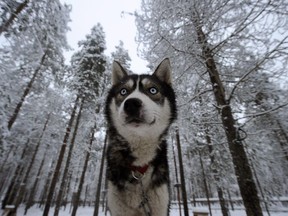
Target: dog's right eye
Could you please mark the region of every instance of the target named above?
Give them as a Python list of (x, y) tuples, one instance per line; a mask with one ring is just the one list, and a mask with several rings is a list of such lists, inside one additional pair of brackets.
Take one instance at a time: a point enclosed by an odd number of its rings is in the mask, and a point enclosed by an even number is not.
[(125, 96), (127, 93), (128, 92), (127, 89), (123, 88), (120, 90), (120, 94), (123, 96)]

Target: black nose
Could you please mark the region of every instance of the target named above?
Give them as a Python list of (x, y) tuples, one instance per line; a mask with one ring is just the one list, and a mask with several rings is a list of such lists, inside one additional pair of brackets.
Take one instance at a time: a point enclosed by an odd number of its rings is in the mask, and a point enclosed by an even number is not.
[(140, 110), (142, 106), (142, 101), (136, 98), (131, 98), (127, 100), (126, 100), (124, 104), (124, 111), (130, 116), (138, 117), (140, 113)]

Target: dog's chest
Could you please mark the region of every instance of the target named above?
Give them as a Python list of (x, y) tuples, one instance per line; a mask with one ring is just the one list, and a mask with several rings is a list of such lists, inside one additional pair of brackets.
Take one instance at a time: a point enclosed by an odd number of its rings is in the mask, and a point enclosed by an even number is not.
[(133, 161), (133, 165), (136, 166), (142, 166), (151, 162), (156, 155), (156, 151), (158, 147), (158, 145), (153, 141), (148, 140), (148, 142), (146, 141), (141, 141), (141, 140), (137, 142), (132, 143), (134, 144), (130, 144), (131, 151), (132, 155), (135, 159), (135, 161)]

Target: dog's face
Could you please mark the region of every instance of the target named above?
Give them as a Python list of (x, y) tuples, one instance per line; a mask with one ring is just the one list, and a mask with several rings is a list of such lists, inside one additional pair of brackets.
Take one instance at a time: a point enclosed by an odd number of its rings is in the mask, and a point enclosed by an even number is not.
[(114, 127), (123, 137), (127, 139), (132, 136), (139, 137), (151, 137), (151, 139), (161, 136), (168, 128), (172, 121), (176, 116), (175, 94), (171, 86), (171, 67), (168, 59), (164, 59), (152, 75), (127, 75), (126, 72), (118, 62), (113, 62), (112, 81), (113, 86), (108, 95), (106, 110), (106, 115), (109, 125)]

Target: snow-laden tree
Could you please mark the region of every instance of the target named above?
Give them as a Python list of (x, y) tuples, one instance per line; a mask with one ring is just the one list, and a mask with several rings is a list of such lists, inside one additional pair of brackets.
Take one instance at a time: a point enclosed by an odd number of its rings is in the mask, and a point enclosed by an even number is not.
[(115, 46), (115, 51), (111, 53), (112, 59), (117, 61), (129, 72), (131, 71), (130, 66), (131, 68), (131, 59), (129, 55), (128, 50), (124, 48), (124, 44), (123, 41), (120, 40), (118, 46)]
[[(250, 143), (248, 151), (252, 158), (251, 162), (256, 166), (258, 175), (261, 176), (260, 181), (263, 188), (269, 187), (271, 189), (264, 191), (263, 195), (269, 197), (283, 195), (287, 194), (287, 181), (288, 173), (286, 168), (288, 165), (288, 146), (287, 125), (285, 125), (288, 107), (286, 106), (275, 107), (275, 104), (281, 104), (286, 101), (287, 90), (271, 80), (269, 75), (263, 72), (262, 78), (251, 76), (245, 85), (249, 85), (249, 91), (242, 95), (241, 99), (244, 103), (246, 108), (245, 117), (245, 123), (248, 135), (247, 143)], [(265, 169), (264, 167), (269, 167), (269, 169)]]
[[(241, 132), (245, 128), (240, 128), (241, 122), (236, 121), (238, 115), (244, 113), (239, 96), (250, 90), (246, 83), (252, 75), (259, 74), (259, 80), (264, 71), (272, 77), (274, 82), (279, 82), (279, 78), (286, 77), (287, 67), (287, 44), (288, 40), (287, 29), (287, 9), (288, 5), (286, 1), (251, 1), (247, 2), (231, 1), (180, 1), (176, 3), (172, 1), (157, 1), (142, 0), (142, 11), (135, 14), (138, 27), (138, 40), (141, 44), (143, 55), (149, 62), (154, 63), (165, 57), (170, 57), (176, 78), (176, 88), (180, 102), (183, 106), (180, 112), (180, 122), (194, 115), (201, 116), (210, 109), (204, 109), (196, 114), (191, 108), (199, 96), (210, 104), (214, 106), (219, 114), (219, 121), (222, 126), (220, 131), (224, 132), (228, 144), (240, 190), (246, 210), (247, 215), (262, 215), (260, 204), (248, 159), (243, 146)], [(273, 104), (273, 108), (285, 105), (286, 101), (278, 101), (282, 104)], [(215, 102), (210, 99), (213, 94)], [(185, 99), (180, 98), (183, 94)], [(191, 112), (186, 111), (190, 108)]]
[(76, 52), (72, 57), (71, 61), (72, 69), (72, 73), (74, 73), (74, 77), (72, 83), (72, 87), (78, 91), (79, 96), (85, 98), (85, 100), (94, 100), (96, 103), (97, 98), (100, 94), (98, 93), (101, 91), (103, 76), (105, 70), (106, 58), (104, 54), (105, 48), (106, 50), (105, 34), (102, 27), (99, 23), (93, 27), (90, 34), (86, 35), (86, 39), (79, 42), (80, 51)]
[(22, 13), (26, 6), (27, 8), (29, 1), (30, 0), (26, 0), (22, 2), (21, 2), (10, 0), (5, 0), (0, 3), (1, 7), (0, 12), (1, 12), (0, 21), (0, 35), (4, 32), (8, 30), (13, 24), (14, 20)]
[[(72, 57), (71, 62), (72, 82), (71, 86), (76, 92), (77, 97), (75, 103), (75, 110), (79, 105), (79, 110), (77, 114), (72, 117), (76, 117), (74, 129), (69, 147), (68, 153), (62, 177), (61, 183), (57, 197), (55, 210), (54, 212), (54, 216), (58, 216), (65, 188), (68, 182), (67, 177), (72, 158), (72, 154), (74, 151), (75, 141), (78, 134), (79, 124), (81, 120), (83, 111), (90, 109), (90, 118), (87, 122), (86, 127), (90, 127), (92, 131), (89, 137), (89, 149), (91, 149), (95, 131), (96, 129), (96, 125), (99, 128), (103, 122), (99, 121), (97, 125), (95, 124), (95, 110), (97, 115), (99, 114), (102, 100), (100, 99), (103, 95), (103, 88), (105, 85), (105, 77), (104, 73), (106, 64), (106, 57), (104, 54), (106, 47), (105, 35), (102, 27), (99, 23), (92, 28), (90, 34), (86, 35), (86, 39), (79, 42), (80, 51), (76, 52)], [(72, 214), (75, 215), (77, 210), (78, 204), (84, 183), (84, 179), (88, 165), (90, 150), (85, 150), (86, 156), (80, 183), (75, 202), (76, 204), (73, 209)], [(60, 169), (63, 159), (64, 158), (59, 156), (58, 161), (58, 169)], [(46, 204), (45, 209), (45, 213), (47, 216), (49, 206)], [(53, 180), (57, 181), (56, 171), (55, 170)], [(50, 187), (50, 191), (55, 190), (56, 182), (54, 188)], [(51, 204), (52, 195), (48, 199)], [(65, 151), (63, 150), (63, 156)]]
[[(5, 26), (4, 37), (0, 38), (3, 42), (0, 48), (1, 62), (0, 72), (2, 77), (1, 82), (1, 90), (5, 96), (3, 98), (6, 105), (5, 116), (7, 120), (7, 126), (10, 131), (16, 120), (25, 100), (33, 88), (36, 79), (41, 84), (49, 85), (51, 81), (51, 75), (59, 76), (64, 64), (63, 50), (68, 48), (65, 34), (68, 30), (69, 14), (70, 8), (66, 5), (62, 5), (58, 0), (48, 1), (41, 0), (39, 1), (24, 1), (26, 4), (17, 15), (9, 25)], [(18, 1), (3, 1), (1, 6), (3, 10), (9, 12), (8, 17), (14, 15), (15, 5), (20, 4)], [(1, 21), (5, 23), (5, 18)]]
[[(1, 17), (0, 24), (1, 43), (0, 50), (0, 72), (1, 76), (0, 87), (1, 97), (0, 101), (1, 125), (0, 138), (2, 143), (1, 147), (7, 156), (7, 160), (2, 160), (5, 169), (0, 171), (10, 170), (8, 164), (14, 161), (22, 172), (11, 169), (12, 175), (5, 179), (6, 186), (13, 185), (13, 190), (5, 190), (5, 201), (8, 196), (13, 198), (2, 206), (4, 208), (6, 204), (14, 204), (18, 206), (22, 200), (24, 192), (29, 184), (33, 166), (37, 157), (43, 152), (40, 149), (41, 143), (35, 140), (41, 140), (44, 125), (48, 114), (53, 115), (53, 110), (58, 110), (57, 105), (53, 106), (47, 105), (49, 100), (53, 100), (54, 95), (46, 94), (52, 89), (58, 89), (57, 85), (55, 81), (58, 77), (62, 77), (62, 71), (64, 64), (63, 50), (68, 48), (65, 34), (68, 30), (69, 15), (70, 9), (67, 5), (61, 4), (58, 0), (46, 1), (42, 0), (38, 1), (1, 1), (1, 8), (4, 12)], [(31, 150), (32, 154), (26, 154), (27, 160), (22, 161), (16, 156), (26, 148)], [(22, 182), (16, 181), (14, 176), (22, 180)], [(2, 176), (5, 178), (5, 171)], [(61, 133), (60, 129), (57, 133)], [(23, 166), (27, 163), (27, 167)]]
[[(10, 144), (9, 149), (1, 158), (1, 169), (0, 178), (3, 185), (3, 209), (6, 204), (10, 204), (19, 205), (27, 194), (28, 195), (31, 188), (32, 181), (36, 178), (36, 169), (40, 169), (39, 165), (42, 161), (46, 163), (41, 167), (42, 180), (46, 179), (48, 173), (42, 169), (49, 169), (49, 167), (51, 156), (58, 152), (60, 138), (64, 132), (66, 120), (65, 112), (69, 109), (70, 96), (67, 95), (63, 96), (64, 89), (55, 85), (53, 87), (49, 87), (46, 91), (36, 94), (30, 95), (29, 100), (23, 108), (13, 131), (13, 136), (6, 137), (6, 141)], [(43, 155), (48, 154), (44, 161)], [(43, 184), (40, 179), (40, 184)], [(35, 197), (37, 193), (32, 196)]]

